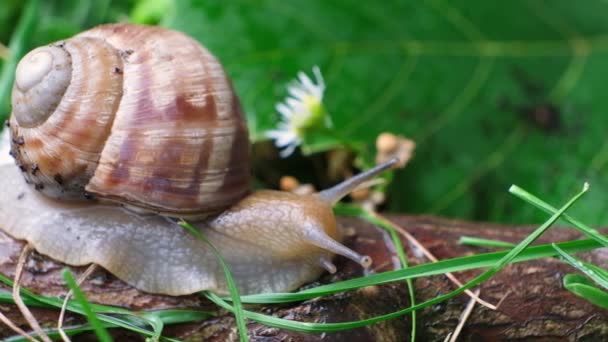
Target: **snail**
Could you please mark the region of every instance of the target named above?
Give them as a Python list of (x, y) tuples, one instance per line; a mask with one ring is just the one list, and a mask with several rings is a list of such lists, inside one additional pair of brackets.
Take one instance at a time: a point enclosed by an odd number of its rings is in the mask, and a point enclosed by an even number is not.
[(66, 40), (35, 49), (26, 55), (17, 66), (12, 97), (12, 111), (9, 123), (11, 152), (17, 164), (0, 165), (0, 229), (14, 238), (25, 241), (40, 253), (73, 266), (96, 264), (139, 290), (166, 295), (184, 295), (206, 290), (225, 295), (228, 291), (224, 273), (210, 247), (177, 224), (179, 218), (187, 219), (217, 248), (230, 267), (241, 294), (290, 291), (318, 277), (324, 270), (336, 272), (331, 258), (336, 254), (352, 259), (364, 267), (370, 267), (371, 259), (342, 245), (331, 207), (358, 185), (394, 165), (394, 160), (369, 170), (326, 190), (307, 196), (271, 190), (249, 191), (249, 138), (239, 99), (218, 60), (198, 42), (182, 33), (164, 28), (126, 24), (108, 24), (91, 29)]

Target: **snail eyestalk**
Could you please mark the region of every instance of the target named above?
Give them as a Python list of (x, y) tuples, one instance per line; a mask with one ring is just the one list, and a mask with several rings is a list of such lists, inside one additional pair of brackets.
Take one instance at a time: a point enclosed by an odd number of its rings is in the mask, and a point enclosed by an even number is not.
[[(370, 256), (360, 254), (332, 239), (328, 236), (324, 234), (322, 229), (310, 229), (306, 235), (305, 238), (308, 242), (316, 246), (332, 253), (340, 255), (354, 261), (359, 264), (364, 268), (368, 268), (372, 265), (372, 260)], [(319, 263), (323, 268), (331, 272), (330, 269), (335, 268), (332, 263), (322, 258)]]
[(328, 259), (324, 257), (320, 257), (319, 260), (319, 265), (325, 269), (328, 273), (332, 274), (336, 273), (337, 269), (335, 265)]
[(400, 159), (394, 158), (371, 169), (354, 176), (328, 189), (322, 191), (318, 193), (319, 197), (326, 202), (333, 205), (355, 189), (360, 184), (374, 177), (397, 164)]

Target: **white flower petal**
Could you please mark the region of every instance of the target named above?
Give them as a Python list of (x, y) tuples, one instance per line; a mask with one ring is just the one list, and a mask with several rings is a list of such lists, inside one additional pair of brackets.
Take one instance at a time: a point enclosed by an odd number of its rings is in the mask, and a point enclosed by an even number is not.
[(283, 158), (285, 158), (292, 154), (295, 150), (295, 149), (299, 144), (292, 143), (279, 152), (280, 156)]
[(267, 137), (273, 139), (275, 139), (279, 137), (283, 134), (283, 132), (279, 130), (269, 130), (264, 133), (264, 135)]
[(289, 107), (282, 103), (278, 103), (275, 107), (275, 109), (284, 117), (282, 118), (289, 119), (293, 114), (293, 112)]
[(284, 132), (274, 132), (277, 134), (272, 134), (267, 136), (274, 139), (275, 139), (275, 145), (280, 148), (291, 144), (295, 141), (294, 140), (292, 136)]
[(315, 86), (314, 84), (308, 75), (307, 75), (303, 72), (301, 71), (297, 74), (299, 82), (306, 88), (310, 88)]
[(292, 98), (287, 98), (285, 101), (290, 108), (291, 110), (294, 114), (302, 111), (305, 107), (303, 103), (302, 102)]
[(289, 87), (288, 90), (289, 94), (290, 94), (296, 98), (296, 99), (301, 100), (305, 98), (308, 94), (307, 92), (300, 87)]
[(309, 77), (302, 72), (299, 72), (298, 74), (300, 81), (302, 85), (305, 89), (307, 91), (311, 94), (316, 96), (318, 93), (318, 88), (312, 81)]
[(324, 79), (320, 71), (320, 69), (319, 67), (315, 65), (313, 68), (313, 75), (314, 73), (319, 89), (320, 87), (322, 92), (323, 91), (325, 90), (325, 84)]
[(315, 79), (314, 81), (307, 75), (303, 72), (299, 72), (296, 79), (288, 84), (287, 90), (289, 94), (284, 101), (276, 104), (275, 108), (280, 115), (281, 119), (277, 126), (278, 129), (270, 130), (265, 133), (266, 137), (275, 140), (275, 145), (282, 149), (280, 153), (283, 158), (289, 155), (303, 142), (301, 134), (305, 134), (306, 130), (317, 118), (311, 116), (320, 114), (325, 116), (323, 118), (323, 123), (327, 128), (332, 126), (331, 118), (324, 113), (319, 112), (319, 106), (322, 106), (323, 94), (325, 90), (325, 82), (318, 66), (313, 66), (312, 71)]

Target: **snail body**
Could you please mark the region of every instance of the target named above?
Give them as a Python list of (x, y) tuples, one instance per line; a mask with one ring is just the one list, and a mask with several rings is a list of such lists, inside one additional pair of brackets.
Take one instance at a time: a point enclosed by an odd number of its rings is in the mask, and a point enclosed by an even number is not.
[[(111, 205), (67, 202), (50, 199), (31, 189), (14, 165), (0, 165), (0, 178), (4, 182), (0, 196), (0, 220), (3, 230), (14, 238), (28, 241), (39, 253), (74, 266), (98, 264), (114, 275), (142, 291), (172, 295), (182, 295), (204, 290), (227, 294), (227, 287), (223, 271), (209, 246), (172, 221), (159, 215), (142, 215)], [(281, 292), (291, 290), (318, 277), (324, 269), (320, 265), (321, 260), (331, 260), (332, 253), (305, 241), (301, 233), (306, 230), (295, 228), (288, 217), (307, 220), (299, 209), (286, 210), (277, 206), (289, 206), (281, 192), (263, 192), (255, 193), (213, 219), (193, 223), (220, 252), (230, 266), (241, 293)], [(264, 222), (259, 219), (260, 207), (268, 217)], [(308, 222), (314, 235), (315, 222)], [(332, 220), (327, 211), (324, 219)], [(314, 201), (307, 209), (314, 209)]]
[(99, 264), (112, 274), (143, 291), (180, 296), (203, 290), (228, 293), (223, 271), (209, 246), (176, 224), (176, 218), (185, 218), (205, 235), (228, 263), (242, 294), (290, 291), (315, 278), (325, 270), (336, 271), (330, 259), (337, 253), (368, 267), (372, 260), (341, 245), (331, 206), (359, 184), (393, 165), (394, 161), (368, 171), (325, 191), (307, 196), (268, 190), (249, 193), (249, 140), (240, 104), (219, 62), (197, 42), (181, 33), (157, 27), (118, 24), (101, 26), (61, 42), (33, 50), (18, 65), (13, 93), (13, 111), (10, 119), (11, 153), (17, 165), (0, 165), (0, 182), (6, 191), (0, 192), (0, 229), (15, 238), (26, 241), (42, 254), (70, 265)]

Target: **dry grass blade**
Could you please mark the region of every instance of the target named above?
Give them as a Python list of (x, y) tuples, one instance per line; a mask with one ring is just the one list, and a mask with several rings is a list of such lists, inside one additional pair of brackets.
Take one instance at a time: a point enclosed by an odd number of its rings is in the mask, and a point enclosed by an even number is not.
[[(474, 297), (473, 298), (472, 296), (467, 305), (462, 313), (460, 317), (459, 322), (453, 333), (450, 334), (449, 342), (455, 342), (457, 339), (473, 309), (476, 301)], [(477, 289), (474, 294), (477, 296), (479, 295), (479, 289)]]
[(40, 338), (45, 342), (52, 342), (48, 335), (43, 331), (38, 322), (31, 312), (27, 307), (23, 301), (20, 294), (20, 282), (24, 266), (30, 253), (33, 249), (31, 245), (27, 244), (23, 248), (18, 261), (15, 273), (15, 277), (13, 285), (13, 291), (12, 293), (15, 303), (19, 309), (25, 319)]
[(11, 320), (2, 313), (0, 311), (0, 321), (6, 325), (15, 332), (26, 339), (33, 342), (37, 342), (37, 340), (14, 324)]
[[(374, 212), (373, 214), (380, 219), (388, 223), (400, 234), (408, 240), (414, 247), (419, 249), (428, 259), (434, 262), (439, 260), (429, 251), (413, 236), (402, 227), (394, 223), (385, 217), (379, 214)], [(492, 310), (496, 310), (496, 306), (483, 300), (470, 290), (466, 290), (465, 293), (472, 298), (474, 298), (479, 304), (484, 306)], [(451, 273), (444, 274), (456, 285), (461, 288), (464, 285)]]

